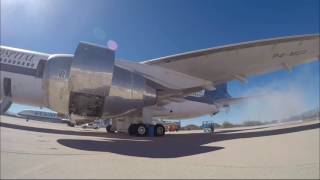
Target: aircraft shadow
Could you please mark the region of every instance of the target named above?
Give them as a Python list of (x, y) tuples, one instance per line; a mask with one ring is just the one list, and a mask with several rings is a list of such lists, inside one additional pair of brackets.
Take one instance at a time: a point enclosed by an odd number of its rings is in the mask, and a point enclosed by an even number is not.
[(214, 133), (216, 134), (226, 133), (235, 132), (244, 131), (251, 130), (264, 129), (269, 127), (271, 126), (267, 126), (265, 127), (251, 128), (242, 129), (236, 130), (221, 130)]
[(120, 134), (110, 134), (98, 132), (82, 132), (41, 128), (35, 127), (29, 127), (5, 123), (0, 123), (0, 126), (10, 128), (32, 131), (47, 133), (83, 136), (89, 136), (111, 138), (111, 139), (102, 140), (70, 139), (58, 139), (57, 142), (62, 145), (70, 148), (87, 151), (102, 152), (110, 152), (112, 153), (130, 156), (154, 158), (174, 158), (195, 155), (224, 149), (224, 147), (214, 146), (205, 146), (206, 144), (215, 142), (236, 139), (260, 137), (285, 134), (320, 128), (320, 123), (305, 125), (294, 127), (287, 127), (279, 129), (250, 132), (237, 132), (230, 134), (225, 134), (221, 133), (212, 135), (204, 133), (192, 134), (169, 134), (164, 137), (132, 137)]
[[(106, 135), (107, 133), (96, 132), (76, 131), (65, 130), (55, 129), (42, 128), (38, 127), (25, 126), (21, 125), (13, 124), (8, 123), (0, 122), (0, 126), (3, 127), (7, 128), (23, 130), (28, 131), (38, 132), (42, 133), (57, 134), (69, 135), (82, 136), (86, 136), (103, 137), (107, 137)], [(112, 137), (112, 134), (108, 134), (111, 135)]]
[(101, 141), (65, 139), (60, 139), (56, 141), (65, 146), (72, 148), (89, 151), (104, 152), (109, 152), (123, 155), (140, 157), (157, 158), (174, 158), (187, 156), (220, 150), (225, 148), (224, 147), (210, 146), (204, 146), (205, 144), (227, 140), (235, 139), (259, 137), (284, 134), (296, 132), (313, 129), (320, 128), (320, 124), (319, 123), (315, 124), (302, 126), (286, 128), (282, 129), (270, 130), (254, 132), (248, 132), (228, 134), (215, 134), (213, 135), (201, 133), (202, 134), (170, 134), (163, 138), (142, 138), (145, 140), (150, 140), (148, 141), (140, 141), (120, 140), (116, 140), (109, 142), (101, 140)]

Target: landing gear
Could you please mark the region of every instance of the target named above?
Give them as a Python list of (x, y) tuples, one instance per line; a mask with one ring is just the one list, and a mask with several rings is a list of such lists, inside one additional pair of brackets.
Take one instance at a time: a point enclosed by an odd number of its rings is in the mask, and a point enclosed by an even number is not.
[(128, 131), (129, 135), (137, 135), (137, 131), (138, 127), (137, 129), (137, 124), (131, 124), (129, 127)]
[(129, 135), (142, 136), (164, 136), (165, 134), (165, 128), (164, 126), (160, 124), (155, 125), (148, 125), (141, 123), (137, 124), (131, 124), (128, 129), (128, 131)]
[(164, 136), (165, 134), (165, 127), (163, 125), (159, 124), (157, 124), (154, 128), (154, 135), (157, 136)]
[[(74, 127), (75, 127), (75, 124), (69, 121), (67, 124), (69, 125), (67, 126)], [(28, 121), (28, 120), (27, 119), (27, 121)]]
[(137, 136), (146, 136), (148, 132), (147, 127), (146, 125), (141, 123), (142, 124), (138, 124), (136, 127), (138, 128), (136, 130)]
[(107, 125), (106, 127), (106, 131), (109, 133), (115, 133), (115, 132), (114, 128), (110, 125)]

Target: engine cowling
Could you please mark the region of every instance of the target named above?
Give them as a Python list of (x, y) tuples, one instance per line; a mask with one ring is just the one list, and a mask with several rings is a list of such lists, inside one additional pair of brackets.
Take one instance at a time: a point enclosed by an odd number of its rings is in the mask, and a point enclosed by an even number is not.
[(156, 94), (156, 90), (147, 85), (146, 79), (142, 76), (138, 74), (116, 66), (114, 66), (114, 69), (112, 83), (109, 94), (106, 98), (104, 109), (104, 116), (115, 116), (125, 114), (133, 110), (139, 109), (146, 106), (155, 105), (157, 96)]
[(156, 90), (149, 86), (146, 79), (142, 75), (126, 70), (114, 65), (115, 52), (107, 48), (85, 43), (80, 43), (77, 48), (74, 56), (59, 55), (55, 55), (49, 58), (46, 69), (46, 82), (48, 101), (48, 107), (62, 114), (73, 114), (78, 116), (90, 118), (105, 117), (115, 117), (123, 115), (137, 109), (156, 104), (157, 95)]

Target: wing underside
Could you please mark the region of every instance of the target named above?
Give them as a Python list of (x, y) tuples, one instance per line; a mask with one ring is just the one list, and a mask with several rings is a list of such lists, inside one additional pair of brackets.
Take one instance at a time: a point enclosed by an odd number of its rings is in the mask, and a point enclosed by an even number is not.
[(247, 77), (258, 75), (285, 69), (290, 69), (297, 65), (311, 62), (319, 59), (319, 35), (306, 35), (302, 36), (289, 37), (257, 41), (203, 50), (170, 56), (143, 62), (142, 63), (154, 66), (158, 66), (185, 74), (197, 78), (212, 82), (215, 85), (225, 83), (234, 80), (246, 81)]

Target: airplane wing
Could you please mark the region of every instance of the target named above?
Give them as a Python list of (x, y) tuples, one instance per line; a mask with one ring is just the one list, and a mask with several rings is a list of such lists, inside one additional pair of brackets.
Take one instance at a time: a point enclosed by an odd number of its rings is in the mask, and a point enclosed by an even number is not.
[[(244, 43), (196, 51), (170, 56), (160, 58), (142, 62), (142, 64), (166, 68), (189, 76), (211, 82), (216, 85), (228, 82), (234, 80), (246, 81), (247, 77), (259, 75), (284, 69), (290, 70), (292, 68), (297, 65), (314, 61), (319, 59), (320, 55), (319, 51), (320, 35), (304, 35), (302, 36), (297, 36), (263, 40)], [(176, 85), (182, 81), (176, 81)]]

